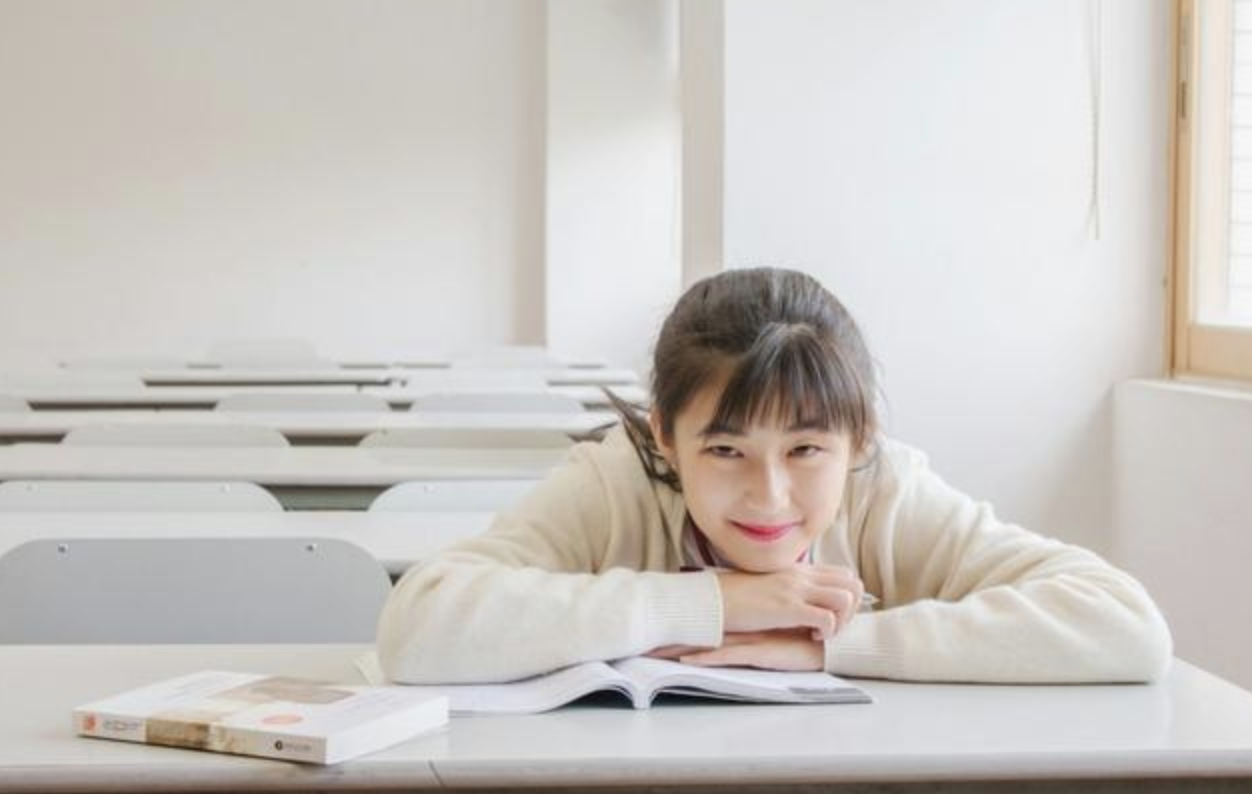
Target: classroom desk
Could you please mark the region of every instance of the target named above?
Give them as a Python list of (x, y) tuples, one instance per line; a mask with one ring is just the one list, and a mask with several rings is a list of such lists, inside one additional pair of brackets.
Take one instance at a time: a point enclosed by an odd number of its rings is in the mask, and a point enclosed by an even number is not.
[(142, 370), (136, 376), (148, 387), (180, 386), (260, 386), (284, 388), (288, 387), (337, 385), (372, 386), (404, 383), (405, 376), (391, 369), (378, 370), (326, 368), (316, 369), (224, 368), (181, 368), (177, 369)]
[(579, 385), (598, 386), (618, 386), (638, 384), (640, 379), (638, 373), (629, 368), (610, 368), (606, 367), (594, 368), (567, 367), (562, 369), (548, 370), (540, 370), (548, 384), (552, 386), (575, 386)]
[[(340, 385), (371, 386), (403, 385), (411, 381), (424, 385), (473, 377), (478, 370), (468, 369), (427, 370), (417, 371), (402, 368), (370, 369), (192, 368), (145, 370), (137, 373), (137, 377), (150, 387), (225, 386), (241, 385), (281, 387)], [(623, 368), (566, 368), (518, 370), (485, 370), (489, 373), (532, 374), (555, 386), (574, 386), (629, 385), (638, 383), (639, 377), (634, 370)]]
[[(454, 364), (453, 357), (443, 354), (431, 353), (407, 356), (402, 359), (342, 359), (328, 361), (329, 366), (345, 369), (385, 369), (390, 368), (413, 369), (437, 369), (452, 368)], [(555, 359), (566, 368), (590, 369), (609, 367), (607, 359), (598, 357), (584, 356), (569, 357), (562, 356)], [(223, 364), (197, 360), (188, 362), (188, 367), (202, 369), (223, 369)]]
[[(24, 399), (34, 410), (80, 410), (171, 409), (202, 410), (213, 409), (221, 398), (229, 394), (257, 392), (273, 393), (273, 388), (249, 386), (194, 386), (138, 388), (87, 386), (25, 387), (17, 386), (10, 388), (0, 386), (0, 393)], [(436, 385), (424, 386), (409, 384), (404, 386), (369, 386), (333, 385), (292, 387), (291, 393), (315, 393), (328, 394), (361, 392), (382, 396), (394, 409), (407, 410), (417, 395), (440, 392)], [(547, 392), (572, 396), (588, 408), (603, 409), (611, 405), (601, 386), (549, 386)], [(616, 394), (629, 402), (646, 403), (649, 399), (646, 390), (637, 385), (611, 386)]]
[(381, 790), (393, 789), (572, 790), (609, 786), (613, 792), (654, 791), (670, 785), (697, 790), (902, 792), (928, 781), (941, 791), (1111, 792), (1206, 791), (1224, 781), (1223, 792), (1252, 789), (1252, 695), (1179, 660), (1164, 682), (1153, 686), (1000, 687), (862, 682), (878, 702), (869, 705), (775, 706), (669, 702), (645, 711), (600, 704), (582, 704), (537, 716), (454, 718), (447, 728), (331, 768), (74, 737), (69, 714), (74, 706), (168, 677), (211, 667), (359, 682), (353, 661), (366, 649), (360, 645), (262, 646), (0, 646), (0, 681), (9, 682), (0, 714), (0, 779), (8, 791)]
[[(550, 385), (546, 392), (570, 396), (582, 403), (585, 408), (594, 410), (611, 408), (612, 404), (605, 392), (606, 388), (628, 403), (647, 404), (650, 400), (647, 389), (635, 384), (605, 386), (571, 385)], [(379, 395), (395, 408), (407, 409), (417, 395), (440, 393), (440, 388), (433, 383), (411, 382), (403, 386), (377, 387), (361, 387), (360, 392)]]
[(619, 421), (616, 413), (602, 410), (570, 413), (413, 412), (409, 411), (349, 412), (271, 411), (241, 412), (227, 411), (131, 409), (115, 411), (71, 410), (12, 412), (0, 411), (0, 444), (27, 441), (58, 442), (70, 429), (104, 423), (152, 426), (197, 424), (243, 425), (269, 427), (278, 430), (293, 444), (354, 445), (371, 432), (382, 430), (435, 428), (461, 430), (548, 430), (564, 433), (574, 438), (586, 438)]
[(55, 479), (106, 480), (195, 480), (252, 482), (271, 490), (285, 506), (310, 509), (362, 508), (388, 486), (409, 480), (541, 478), (565, 458), (565, 449), (491, 449), (316, 447), (250, 448), (120, 447), (90, 446), (72, 447), (56, 444), (16, 444), (0, 447), (0, 480)]
[(0, 556), (26, 541), (113, 538), (329, 538), (356, 544), (378, 559), (393, 577), (457, 540), (483, 533), (496, 515), (489, 511), (470, 512), (348, 511), (243, 512), (0, 512)]

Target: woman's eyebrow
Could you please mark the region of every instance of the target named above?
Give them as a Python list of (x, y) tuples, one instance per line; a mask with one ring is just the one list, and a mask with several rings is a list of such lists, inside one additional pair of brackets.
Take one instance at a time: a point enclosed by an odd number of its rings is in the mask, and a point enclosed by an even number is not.
[[(742, 437), (748, 435), (742, 426), (732, 426), (728, 424), (711, 421), (696, 434), (701, 438), (717, 435), (724, 435)], [(791, 433), (814, 432), (833, 432), (830, 423), (824, 420), (813, 418), (799, 421), (787, 427), (784, 432)]]
[(787, 432), (793, 433), (810, 431), (829, 432), (832, 430), (830, 423), (820, 419), (809, 419), (800, 421), (787, 428)]
[(745, 434), (743, 427), (733, 427), (727, 424), (711, 421), (696, 434), (701, 438), (705, 438), (716, 435), (726, 435), (743, 437)]

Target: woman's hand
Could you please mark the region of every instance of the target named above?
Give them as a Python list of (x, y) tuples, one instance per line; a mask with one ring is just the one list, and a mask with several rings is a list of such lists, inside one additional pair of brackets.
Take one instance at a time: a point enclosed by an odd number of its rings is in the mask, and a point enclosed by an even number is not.
[(711, 649), (682, 646), (668, 646), (656, 649), (647, 655), (652, 657), (673, 659), (694, 665), (711, 667), (732, 666), (791, 671), (819, 671), (824, 669), (824, 643), (811, 637), (809, 631), (804, 629), (781, 630), (732, 633), (725, 634), (721, 647)]
[(771, 630), (800, 628), (807, 629), (812, 640), (823, 640), (832, 637), (852, 619), (859, 607), (864, 587), (857, 574), (846, 566), (798, 565), (787, 570), (770, 573), (753, 573), (734, 571), (717, 572), (723, 600), (723, 626), (726, 634), (767, 632)]

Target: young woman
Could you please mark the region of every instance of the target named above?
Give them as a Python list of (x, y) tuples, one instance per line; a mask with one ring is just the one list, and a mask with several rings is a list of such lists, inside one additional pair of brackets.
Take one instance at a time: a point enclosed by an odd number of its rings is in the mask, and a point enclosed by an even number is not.
[[(929, 469), (922, 453), (880, 435), (875, 409), (876, 385), (871, 357), (853, 320), (838, 301), (813, 278), (790, 270), (731, 270), (699, 282), (681, 297), (662, 328), (655, 347), (651, 409), (647, 416), (630, 415), (600, 443), (579, 444), (566, 463), (515, 508), (501, 514), (486, 535), (464, 541), (409, 571), (397, 585), (381, 617), (378, 655), (389, 677), (405, 683), (450, 683), (512, 680), (588, 660), (652, 654), (704, 665), (739, 665), (911, 680), (998, 682), (1144, 682), (1160, 676), (1171, 657), (1171, 635), (1141, 585), (1089, 552), (999, 521), (990, 508), (950, 488)], [(866, 591), (878, 600), (874, 609), (860, 608)]]

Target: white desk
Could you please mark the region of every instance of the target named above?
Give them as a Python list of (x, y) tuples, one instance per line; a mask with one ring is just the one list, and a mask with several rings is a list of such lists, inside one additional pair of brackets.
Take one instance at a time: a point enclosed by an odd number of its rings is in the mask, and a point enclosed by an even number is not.
[(373, 412), (317, 412), (299, 411), (277, 412), (237, 412), (172, 409), (130, 409), (105, 412), (89, 410), (42, 410), (26, 412), (0, 412), (0, 443), (38, 440), (56, 442), (73, 428), (102, 424), (138, 424), (146, 426), (200, 424), (247, 425), (277, 429), (294, 444), (355, 444), (367, 434), (379, 430), (434, 428), (464, 430), (550, 430), (581, 439), (618, 421), (617, 413), (609, 411), (588, 411), (581, 413), (498, 413), (458, 412), (436, 413), (401, 411)]
[[(210, 386), (228, 386), (239, 385), (283, 387), (338, 385), (372, 386), (401, 385), (413, 381), (423, 384), (472, 378), (476, 370), (449, 369), (416, 371), (411, 369), (391, 368), (380, 370), (369, 369), (193, 368), (146, 370), (136, 373), (138, 378), (151, 387)], [(552, 385), (584, 385), (589, 386), (638, 384), (638, 374), (629, 368), (569, 368), (557, 369), (509, 370), (500, 371), (506, 373), (532, 373)]]
[(407, 480), (541, 478), (565, 458), (565, 449), (489, 449), (317, 447), (262, 448), (100, 447), (67, 447), (56, 444), (17, 444), (0, 447), (0, 479), (169, 480), (249, 481), (268, 488), (288, 507), (330, 508), (362, 507), (384, 488)]
[[(403, 359), (338, 359), (330, 362), (332, 366), (347, 369), (384, 369), (389, 368), (412, 369), (435, 369), (450, 368), (454, 365), (453, 357), (439, 352), (407, 356)], [(589, 369), (609, 367), (608, 360), (599, 357), (581, 356), (572, 357), (562, 356), (556, 360), (567, 368)], [(198, 360), (189, 362), (188, 367), (206, 369), (221, 368), (221, 364)]]
[(629, 368), (590, 368), (568, 367), (557, 370), (540, 370), (548, 384), (552, 386), (570, 386), (579, 385), (602, 386), (621, 386), (638, 384), (640, 380), (638, 373)]
[(0, 512), (0, 555), (27, 541), (49, 539), (150, 538), (334, 538), (358, 545), (380, 561), (392, 576), (401, 574), (416, 562), (426, 559), (452, 542), (483, 533), (494, 519), (494, 512), (378, 512), (336, 511), (243, 512), (214, 513), (198, 512)]
[[(10, 388), (0, 386), (0, 392), (23, 399), (33, 408), (40, 410), (89, 409), (212, 409), (221, 398), (229, 394), (259, 392), (273, 393), (274, 388), (251, 386), (182, 386), (139, 388), (88, 386), (24, 387), (18, 386)], [(370, 386), (332, 385), (291, 387), (290, 392), (333, 394), (363, 392), (382, 396), (393, 408), (407, 409), (417, 395), (437, 393), (441, 390), (435, 385), (423, 386), (410, 384), (405, 386)], [(571, 396), (589, 408), (606, 408), (611, 404), (601, 388), (596, 386), (549, 386), (548, 392)], [(616, 394), (630, 402), (644, 403), (648, 401), (647, 391), (638, 385), (611, 386)]]
[[(213, 409), (218, 401), (226, 395), (244, 393), (272, 393), (274, 388), (242, 385), (227, 387), (167, 387), (155, 388), (122, 386), (57, 384), (44, 386), (0, 386), (4, 393), (25, 400), (31, 408), (38, 410), (58, 410), (75, 409), (82, 410), (167, 409), (171, 408), (204, 410)], [(303, 386), (291, 391), (302, 393), (325, 394), (359, 393), (363, 387), (344, 385)]]
[[(789, 785), (804, 790), (901, 791), (902, 783), (943, 782), (943, 791), (1177, 791), (1182, 784), (1224, 777), (1237, 779), (1221, 792), (1252, 789), (1252, 695), (1180, 661), (1158, 686), (981, 687), (863, 682), (878, 702), (854, 706), (744, 706), (728, 704), (665, 704), (646, 711), (582, 704), (538, 716), (455, 718), (447, 728), (335, 767), (323, 768), (249, 758), (73, 737), (69, 716), (72, 707), (160, 679), (205, 668), (233, 669), (349, 681), (360, 680), (351, 662), (365, 649), (360, 646), (12, 646), (0, 648), (0, 679), (5, 685), (4, 708), (0, 709), (0, 779), (7, 790), (143, 791), (229, 789), (256, 791), (466, 787), (489, 789), (615, 786), (618, 793), (670, 784), (773, 792)], [(1050, 788), (1024, 787), (1025, 781), (1062, 780)], [(1134, 787), (1101, 788), (1102, 783), (1138, 779)]]
[(326, 368), (314, 369), (248, 368), (179, 368), (175, 369), (141, 370), (136, 376), (148, 387), (177, 386), (261, 386), (282, 388), (304, 386), (349, 385), (354, 386), (399, 384), (404, 382), (404, 375), (390, 369), (379, 370)]
[[(394, 407), (407, 409), (417, 395), (437, 393), (441, 390), (436, 386), (417, 383), (410, 383), (404, 386), (378, 387), (362, 387), (361, 392), (383, 396)], [(575, 385), (549, 385), (547, 392), (571, 396), (589, 409), (605, 409), (611, 407), (611, 403), (601, 386)], [(630, 403), (645, 404), (650, 401), (648, 390), (639, 385), (629, 384), (607, 386), (614, 394)]]

